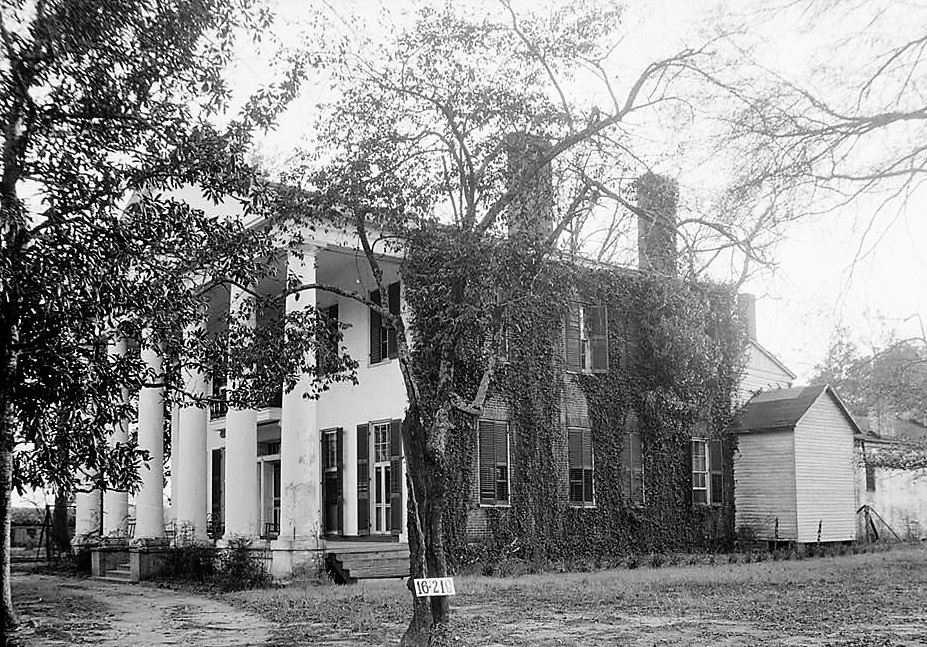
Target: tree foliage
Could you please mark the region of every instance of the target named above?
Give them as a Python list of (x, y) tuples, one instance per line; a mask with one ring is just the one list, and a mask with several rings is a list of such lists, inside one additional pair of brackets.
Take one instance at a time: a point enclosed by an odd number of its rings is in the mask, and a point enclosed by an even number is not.
[(896, 339), (892, 337), (883, 345), (864, 352), (850, 339), (847, 329), (840, 328), (834, 334), (826, 360), (817, 367), (812, 382), (830, 383), (855, 414), (865, 416), (871, 411), (893, 417), (899, 416), (916, 421), (920, 424), (927, 424), (927, 346), (922, 339)]
[[(634, 205), (632, 181), (648, 168), (632, 126), (640, 115), (676, 100), (669, 85), (696, 65), (704, 53), (692, 48), (643, 64), (635, 74), (616, 77), (613, 67), (622, 28), (622, 10), (609, 4), (579, 2), (549, 11), (521, 12), (504, 0), (477, 16), (449, 3), (421, 8), (412, 21), (382, 43), (339, 43), (330, 71), (338, 93), (320, 120), (320, 141), (284, 179), (310, 193), (285, 192), (282, 208), (291, 232), (302, 232), (306, 214), (321, 209), (328, 224), (356, 235), (381, 294), (385, 292), (380, 253), (403, 252), (412, 275), (418, 258), (441, 257), (420, 280), (406, 287), (413, 306), (409, 323), (371, 302), (366, 294), (318, 286), (357, 300), (377, 311), (399, 334), (398, 357), (409, 403), (402, 431), (410, 484), (409, 531), (413, 577), (447, 575), (444, 517), (451, 464), (447, 448), (470, 430), (482, 410), (495, 379), (506, 326), (518, 326), (510, 311), (531, 296), (545, 264), (561, 252), (560, 240), (569, 240), (562, 253), (575, 256), (581, 247), (580, 225), (600, 208), (614, 210), (626, 222), (640, 214), (657, 219), (657, 213)], [(447, 640), (449, 605), (445, 598), (413, 600), (413, 615), (403, 645), (444, 644)], [(742, 242), (721, 224), (708, 229), (730, 246)], [(598, 104), (583, 90), (592, 84), (601, 90)]]
[[(180, 335), (203, 319), (207, 299), (223, 285), (250, 285), (271, 271), (266, 260), (274, 246), (266, 232), (244, 227), (240, 216), (260, 207), (262, 190), (245, 158), (255, 130), (270, 125), (292, 96), (309, 60), (306, 56), (286, 60), (287, 74), (247, 99), (236, 117), (226, 115), (233, 96), (225, 76), (238, 36), (249, 33), (257, 36), (270, 25), (271, 15), (257, 3), (194, 0), (160, 4), (134, 0), (30, 2), (26, 0), (4, 0), (0, 5), (0, 295), (0, 446), (4, 519), (8, 519), (11, 488), (49, 486), (65, 497), (79, 487), (132, 489), (143, 454), (133, 437), (116, 444), (109, 439), (115, 426), (134, 417), (133, 395), (143, 386), (167, 386), (170, 400), (194, 396), (175, 387), (181, 360), (215, 374), (215, 341)], [(2, 576), (4, 639), (14, 620), (9, 592), (9, 537), (6, 533)], [(199, 186), (207, 203), (224, 203), (224, 216), (210, 215), (175, 193), (185, 186)], [(140, 361), (140, 348), (158, 348), (169, 358), (165, 375), (150, 375)], [(115, 339), (128, 340), (128, 352), (121, 356), (107, 351)], [(302, 348), (315, 347), (311, 329), (300, 336)], [(288, 366), (273, 374), (280, 384)]]

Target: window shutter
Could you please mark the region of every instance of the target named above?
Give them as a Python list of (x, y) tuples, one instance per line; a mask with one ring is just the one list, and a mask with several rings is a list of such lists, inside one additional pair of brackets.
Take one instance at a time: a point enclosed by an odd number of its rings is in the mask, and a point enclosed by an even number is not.
[[(387, 287), (388, 293), (388, 299), (387, 303), (390, 314), (398, 316), (400, 313), (400, 282), (394, 282)], [(387, 327), (387, 354), (389, 358), (394, 358), (398, 357), (398, 353), (397, 332), (394, 326)]]
[(603, 304), (586, 307), (587, 319), (590, 328), (591, 370), (595, 373), (607, 372), (608, 366), (607, 307)]
[(357, 476), (358, 514), (358, 533), (364, 535), (369, 534), (370, 523), (369, 510), (369, 429), (367, 424), (357, 425)]
[(579, 304), (575, 302), (571, 302), (565, 323), (565, 358), (566, 370), (571, 371), (581, 371), (583, 367), (582, 364), (583, 355), (580, 317), (580, 308)]
[(708, 467), (710, 475), (710, 503), (715, 504), (724, 504), (723, 457), (722, 444), (720, 440), (712, 440), (708, 442)]
[[(382, 344), (382, 318), (379, 312), (372, 309), (370, 311), (370, 363), (374, 364), (383, 360), (382, 352), (381, 348)], [(370, 293), (370, 300), (375, 304), (380, 305), (380, 300), (379, 291), (375, 291)]]
[(495, 497), (497, 502), (506, 503), (509, 501), (509, 485), (511, 476), (508, 451), (509, 445), (508, 424), (503, 422), (495, 422), (494, 429), (495, 476), (496, 480)]
[(644, 503), (644, 488), (643, 473), (642, 444), (640, 434), (635, 432), (628, 434), (627, 443), (629, 451), (630, 481), (630, 489), (629, 491), (630, 499), (634, 504), (639, 505)]
[(480, 503), (495, 503), (495, 455), (494, 422), (481, 420), (479, 424), (479, 475)]
[(569, 499), (570, 503), (583, 503), (583, 487), (582, 430), (578, 428), (568, 428), (567, 432), (568, 438), (568, 463)]
[(343, 460), (344, 452), (344, 432), (343, 428), (337, 428), (335, 433), (336, 439), (337, 477), (337, 490), (338, 512), (337, 529), (339, 534), (343, 534), (344, 530), (344, 464)]
[(401, 524), (403, 500), (402, 493), (403, 472), (402, 467), (402, 420), (391, 420), (390, 425), (390, 526), (392, 535), (399, 535), (402, 531)]
[(631, 455), (631, 436), (634, 434), (626, 434), (624, 439), (625, 441), (622, 446), (621, 455), (621, 472), (622, 476), (621, 483), (621, 490), (623, 498), (627, 501), (632, 501), (632, 487), (633, 475)]

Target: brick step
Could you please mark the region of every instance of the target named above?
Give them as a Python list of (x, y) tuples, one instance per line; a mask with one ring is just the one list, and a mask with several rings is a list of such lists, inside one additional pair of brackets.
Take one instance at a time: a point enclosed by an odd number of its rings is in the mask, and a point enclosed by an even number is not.
[(90, 579), (97, 581), (100, 581), (112, 583), (125, 584), (136, 584), (130, 577), (120, 577), (122, 576), (115, 577), (109, 574), (104, 576), (94, 576)]
[(336, 552), (337, 557), (345, 562), (356, 563), (374, 563), (382, 561), (399, 561), (404, 560), (408, 562), (409, 556), (408, 552), (386, 553), (340, 553)]
[(404, 577), (409, 575), (409, 562), (407, 556), (380, 557), (376, 558), (368, 557), (359, 560), (356, 555), (340, 555), (339, 558), (343, 564), (343, 568), (349, 572), (352, 578), (367, 579), (389, 577)]

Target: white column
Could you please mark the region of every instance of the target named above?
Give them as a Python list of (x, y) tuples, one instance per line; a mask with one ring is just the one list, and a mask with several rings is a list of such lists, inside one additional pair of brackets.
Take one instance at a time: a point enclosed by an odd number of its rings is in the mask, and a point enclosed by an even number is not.
[[(149, 460), (140, 470), (141, 486), (136, 499), (136, 517), (135, 540), (164, 538), (163, 509), (164, 398), (164, 388), (160, 386), (143, 386), (139, 393), (138, 416), (138, 447), (149, 452)], [(163, 380), (163, 358), (156, 349), (146, 347), (141, 350), (141, 356), (146, 368), (146, 382), (158, 384)]]
[[(103, 535), (109, 535), (118, 534), (125, 531), (128, 514), (128, 492), (108, 489), (104, 492), (103, 503)], [(108, 441), (109, 446), (123, 445), (128, 442), (128, 419), (123, 417), (115, 427)], [(123, 337), (110, 343), (108, 351), (112, 361), (116, 361), (120, 357), (124, 357), (127, 351), (127, 342)], [(122, 387), (121, 403), (126, 405), (129, 401), (129, 392), (127, 387)]]
[(171, 501), (170, 514), (170, 519), (176, 521), (177, 517), (177, 492), (179, 491), (178, 478), (180, 460), (179, 451), (179, 431), (180, 407), (178, 403), (174, 402), (171, 409), (170, 420), (171, 446), (170, 469), (170, 497)]
[[(281, 521), (279, 541), (303, 541), (318, 544), (321, 514), (320, 461), (320, 438), (316, 417), (316, 400), (302, 397), (311, 385), (311, 376), (303, 374), (294, 388), (283, 396), (281, 423)], [(301, 255), (290, 252), (287, 261), (288, 274), (301, 283), (314, 283), (316, 279), (315, 249), (303, 249)], [(289, 295), (286, 300), (286, 313), (314, 308), (316, 300), (314, 291), (308, 291)], [(313, 362), (315, 357), (306, 357), (306, 361)]]
[[(186, 402), (181, 405), (179, 413), (178, 446), (174, 448), (175, 454), (180, 459), (174, 467), (176, 472), (174, 484), (177, 488), (172, 492), (177, 511), (175, 518), (177, 537), (181, 538), (192, 530), (193, 539), (206, 541), (207, 537), (206, 530), (207, 504), (207, 409), (192, 402)], [(181, 373), (181, 377), (185, 392), (194, 396), (203, 397), (206, 392), (206, 376), (194, 367), (184, 366)]]
[(344, 428), (343, 451), (343, 509), (344, 517), (343, 526), (345, 535), (354, 536), (358, 535), (357, 462), (357, 432), (355, 427)]
[[(226, 415), (225, 490), (225, 540), (235, 537), (258, 537), (260, 522), (258, 482), (254, 477), (257, 459), (257, 411), (251, 408), (239, 409), (230, 406)], [(245, 291), (233, 286), (230, 297), (230, 312), (233, 322), (242, 322), (249, 331), (253, 331), (256, 325), (255, 300)], [(233, 375), (228, 388), (233, 391), (240, 385)]]
[[(93, 536), (99, 536), (101, 515), (101, 498), (99, 490), (95, 489), (88, 492), (80, 492), (76, 493), (75, 534), (75, 540), (81, 540), (86, 537)], [(91, 484), (90, 478), (83, 484), (88, 488)]]

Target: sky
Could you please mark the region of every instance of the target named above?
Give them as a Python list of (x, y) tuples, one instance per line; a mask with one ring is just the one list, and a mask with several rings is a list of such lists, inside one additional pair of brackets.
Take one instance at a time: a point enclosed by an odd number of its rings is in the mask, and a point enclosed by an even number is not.
[[(880, 211), (878, 199), (864, 200), (790, 227), (776, 248), (776, 266), (753, 277), (742, 288), (758, 296), (758, 340), (806, 382), (823, 359), (836, 326), (845, 326), (862, 350), (883, 344), (892, 331), (902, 337), (920, 333), (918, 316), (927, 323), (927, 292), (921, 280), (927, 271), (927, 217), (927, 194), (918, 191), (903, 205)], [(750, 57), (769, 70), (798, 81), (814, 91), (827, 87), (834, 69), (850, 70), (858, 64), (853, 58), (878, 49), (884, 38), (903, 37), (906, 29), (916, 29), (921, 23), (902, 13), (892, 14), (892, 4), (851, 3), (859, 12), (812, 14), (810, 9), (826, 2), (784, 2), (792, 8), (775, 14), (768, 12), (769, 3), (727, 2), (700, 0), (652, 0), (626, 4), (624, 55), (617, 73), (629, 73), (684, 45), (702, 43), (725, 25), (746, 17), (751, 29), (736, 43), (751, 48)], [(332, 97), (325, 81), (320, 77), (310, 80), (297, 106), (285, 115), (278, 130), (265, 138), (261, 154), (284, 164), (293, 150), (295, 141), (310, 142), (313, 105)], [(374, 35), (389, 28), (389, 21), (402, 23), (408, 2), (383, 1), (391, 17), (386, 21), (376, 18), (381, 3), (375, 0), (357, 0), (319, 5), (336, 20), (330, 28), (339, 33), (364, 32)], [(687, 156), (666, 154), (662, 163), (667, 173), (680, 174), (681, 200), (697, 203), (708, 179), (687, 165)], [(308, 15), (303, 0), (278, 0), (285, 25), (277, 33), (281, 40), (296, 43), (299, 25)], [(250, 49), (240, 55), (241, 77), (260, 78), (266, 65), (260, 52)], [(662, 122), (652, 127), (669, 131), (673, 126)]]

